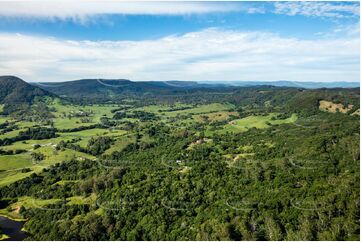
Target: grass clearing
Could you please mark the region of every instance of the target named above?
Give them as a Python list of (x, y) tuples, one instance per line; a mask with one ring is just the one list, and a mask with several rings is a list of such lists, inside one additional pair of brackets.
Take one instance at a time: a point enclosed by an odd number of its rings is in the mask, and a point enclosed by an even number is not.
[(181, 110), (170, 112), (164, 112), (166, 115), (171, 117), (183, 114), (187, 115), (188, 114), (194, 115), (195, 114), (202, 114), (220, 111), (227, 111), (235, 107), (231, 104), (211, 103), (213, 104), (201, 105), (200, 106), (193, 108), (189, 109)]
[(6, 121), (10, 121), (11, 119), (9, 117), (1, 116), (0, 114), (0, 124), (2, 124), (6, 122)]
[(127, 133), (127, 131), (121, 130), (112, 130), (96, 128), (92, 129), (74, 132), (66, 133), (59, 133), (61, 137), (66, 137), (70, 139), (75, 138), (81, 138), (81, 141), (77, 142), (80, 146), (85, 147), (87, 146), (88, 142), (92, 137), (101, 136), (107, 136), (116, 138), (117, 137), (122, 136)]
[(322, 100), (319, 103), (319, 109), (322, 111), (334, 113), (338, 112), (345, 113), (346, 113), (353, 108), (353, 105), (349, 104), (346, 108), (343, 104), (337, 104), (330, 101)]
[[(222, 111), (227, 111), (235, 107), (234, 106), (234, 105), (227, 103), (224, 104), (220, 103), (213, 103), (211, 104), (199, 105), (195, 107), (191, 108), (193, 107), (189, 105), (180, 105), (175, 107), (163, 105), (153, 105), (147, 106), (140, 108), (134, 109), (134, 111), (142, 111), (151, 112), (156, 114), (162, 117), (174, 117), (178, 115), (186, 115), (191, 114), (191, 115), (208, 113)], [(182, 107), (187, 108), (182, 110), (168, 111), (166, 111), (172, 108), (180, 108)]]
[(74, 205), (89, 204), (93, 204), (96, 200), (96, 195), (97, 194), (93, 193), (88, 197), (79, 196), (75, 196), (67, 198), (67, 204), (70, 205)]
[[(34, 172), (23, 173), (19, 170), (11, 170), (13, 171), (0, 172), (0, 187), (8, 185), (17, 181), (25, 178), (31, 175)], [(40, 172), (43, 169), (39, 169)]]
[(219, 112), (214, 112), (205, 114), (197, 115), (193, 115), (193, 119), (194, 119), (198, 122), (203, 122), (207, 121), (207, 120), (211, 122), (216, 121), (224, 121), (229, 120), (231, 116), (239, 117), (238, 116), (240, 115), (236, 112), (221, 111)]
[(16, 129), (18, 130), (13, 130), (9, 132), (3, 133), (5, 134), (0, 135), (0, 139), (10, 138), (14, 138), (14, 137), (18, 136), (20, 131), (25, 131), (25, 129)]
[(61, 201), (61, 199), (49, 199), (45, 200), (33, 198), (28, 196), (22, 196), (24, 197), (19, 197), (17, 202), (13, 203), (6, 208), (2, 209), (0, 209), (0, 214), (1, 216), (5, 216), (15, 220), (22, 221), (24, 220), (19, 213), (19, 211), (22, 205), (25, 209), (36, 208), (42, 208), (50, 204), (54, 204)]
[(105, 154), (110, 154), (114, 152), (118, 151), (118, 152), (122, 150), (128, 145), (135, 142), (136, 141), (135, 136), (122, 136), (124, 137), (119, 137), (110, 148), (105, 151)]
[(231, 132), (242, 132), (246, 131), (251, 128), (263, 129), (266, 128), (270, 127), (271, 125), (282, 124), (292, 123), (296, 121), (298, 117), (297, 116), (296, 114), (292, 114), (290, 118), (284, 119), (274, 119), (272, 118), (277, 116), (277, 114), (273, 113), (266, 116), (249, 116), (245, 118), (234, 120), (225, 125), (223, 131), (226, 132), (226, 131)]
[(73, 159), (77, 159), (80, 160), (84, 158), (90, 159), (94, 159), (95, 157), (94, 156), (70, 149), (66, 149), (57, 151), (52, 147), (42, 147), (38, 149), (38, 152), (43, 154), (45, 155), (45, 159), (37, 164), (38, 166), (42, 166), (46, 167), (64, 161)]
[[(28, 196), (22, 196), (24, 197), (19, 197), (17, 201), (11, 204), (7, 207), (6, 208), (0, 209), (0, 215), (3, 216), (8, 217), (12, 219), (20, 221), (26, 220), (22, 218), (19, 212), (21, 207), (23, 207), (26, 209), (34, 209), (38, 208), (42, 209), (46, 208), (46, 206), (64, 201), (64, 199), (57, 198), (51, 199), (39, 199)], [(92, 193), (89, 197), (77, 196), (69, 197), (65, 199), (67, 205), (71, 205), (90, 204), (94, 203), (96, 199), (96, 194)]]
[[(66, 129), (78, 127), (83, 126), (89, 126), (94, 124), (99, 123), (101, 117), (112, 117), (111, 109), (112, 110), (118, 107), (117, 105), (83, 105), (85, 106), (77, 105), (64, 105), (60, 103), (60, 102), (56, 100), (49, 106), (56, 109), (56, 111), (52, 113), (55, 117), (53, 121), (56, 128), (62, 129)], [(89, 115), (90, 122), (82, 122), (82, 117), (78, 117), (82, 112), (86, 112), (90, 114)]]
[(13, 155), (4, 155), (0, 156), (0, 172), (3, 171), (11, 170), (15, 169), (19, 169), (32, 166), (32, 162), (31, 157), (29, 153)]
[(175, 109), (180, 109), (184, 108), (186, 110), (193, 107), (193, 105), (190, 105), (178, 103), (174, 105), (152, 105), (146, 106), (139, 108), (134, 109), (134, 111), (142, 111), (155, 113), (164, 112), (171, 112), (180, 111)]
[[(54, 147), (50, 146), (43, 146), (35, 151), (45, 155), (45, 159), (39, 162), (34, 163), (31, 158), (30, 153), (16, 155), (4, 156), (0, 156), (0, 170), (2, 170), (0, 173), (0, 186), (5, 186), (21, 179), (23, 179), (29, 176), (33, 173), (40, 173), (43, 169), (55, 164), (60, 163), (67, 160), (75, 159), (80, 161), (85, 158), (90, 159), (95, 159), (95, 157), (91, 155), (76, 151), (67, 149), (56, 151)], [(23, 168), (30, 168), (31, 171), (24, 173), (22, 171)]]

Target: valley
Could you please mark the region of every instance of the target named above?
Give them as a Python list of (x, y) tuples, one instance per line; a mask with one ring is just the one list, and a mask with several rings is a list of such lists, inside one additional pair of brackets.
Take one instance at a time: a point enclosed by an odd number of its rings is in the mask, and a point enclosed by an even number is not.
[[(359, 88), (314, 89), (266, 86), (238, 87), (202, 86), (186, 85), (179, 87), (158, 83), (134, 84), (130, 81), (117, 80), (86, 83), (98, 86), (99, 91), (77, 96), (77, 85), (71, 87), (71, 82), (53, 94), (47, 84), (32, 86), (15, 78), (6, 77), (0, 80), (1, 93), (0, 138), (0, 216), (25, 222), (23, 229), (30, 240), (357, 240), (359, 236), (359, 114)], [(7, 89), (9, 78), (24, 90), (11, 93), (12, 87)]]

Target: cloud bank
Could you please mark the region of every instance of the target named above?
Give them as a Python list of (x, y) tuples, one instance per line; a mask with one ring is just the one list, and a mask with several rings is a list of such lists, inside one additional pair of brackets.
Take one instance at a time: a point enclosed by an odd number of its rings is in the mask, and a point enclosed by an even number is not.
[(84, 0), (80, 1), (68, 0), (54, 0), (50, 1), (38, 0), (4, 0), (0, 2), (0, 16), (22, 18), (26, 17), (41, 18), (55, 18), (65, 20), (71, 19), (82, 23), (90, 17), (95, 15), (118, 14), (132, 15), (136, 14), (153, 15), (174, 15), (201, 14), (219, 12), (229, 12), (238, 11), (250, 14), (264, 14), (268, 13), (289, 15), (290, 16), (300, 15), (312, 17), (327, 17), (334, 18), (355, 17), (359, 16), (359, 3), (355, 2), (319, 2), (315, 1), (303, 2), (288, 1), (274, 2), (220, 2), (214, 1), (210, 2), (194, 1), (182, 1), (178, 2), (172, 1), (169, 2), (165, 1), (156, 2), (144, 1), (133, 1), (103, 0)]
[(17, 75), (28, 81), (59, 81), (83, 78), (126, 78), (134, 80), (283, 80), (308, 81), (359, 81), (359, 47), (360, 41), (358, 37), (350, 37), (343, 39), (328, 39), (310, 40), (291, 38), (286, 38), (270, 33), (255, 32), (225, 31), (217, 29), (207, 29), (202, 31), (166, 37), (156, 40), (130, 41), (71, 41), (52, 38), (0, 33), (0, 75), (8, 74)]
[(198, 14), (216, 12), (228, 12), (241, 10), (243, 4), (228, 2), (154, 2), (144, 1), (146, 2), (132, 1), (127, 2), (111, 0), (84, 0), (80, 1), (68, 0), (61, 0), (43, 1), (39, 0), (31, 1), (0, 1), (0, 16), (17, 17), (25, 17), (56, 18), (65, 19), (70, 18), (81, 19), (87, 16), (106, 14), (128, 14), (165, 15), (173, 15)]

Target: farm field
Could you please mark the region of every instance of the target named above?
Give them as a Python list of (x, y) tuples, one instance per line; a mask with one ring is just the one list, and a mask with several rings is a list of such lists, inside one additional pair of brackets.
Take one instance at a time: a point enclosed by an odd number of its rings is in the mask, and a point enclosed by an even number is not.
[[(83, 106), (69, 105), (62, 105), (59, 100), (55, 100), (49, 107), (57, 111), (51, 113), (54, 115), (54, 119), (53, 119), (55, 127), (61, 129), (66, 129), (79, 127), (84, 126), (89, 126), (94, 124), (99, 123), (101, 117), (111, 115), (111, 110), (115, 108), (115, 105), (87, 105)], [(88, 117), (90, 118), (86, 122), (82, 122), (82, 118), (86, 118)]]
[(283, 119), (276, 119), (277, 114), (273, 113), (265, 116), (251, 116), (241, 119), (237, 119), (230, 122), (224, 127), (224, 131), (244, 132), (245, 131), (252, 128), (262, 129), (270, 127), (271, 125), (286, 124), (295, 122), (297, 120), (297, 116), (296, 114), (292, 114), (289, 118)]

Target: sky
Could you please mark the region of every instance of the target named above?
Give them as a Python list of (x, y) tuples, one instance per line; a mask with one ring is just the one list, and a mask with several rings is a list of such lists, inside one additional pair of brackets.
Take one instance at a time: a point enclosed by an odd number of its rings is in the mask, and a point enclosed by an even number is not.
[(102, 78), (129, 79), (134, 81), (169, 80), (200, 81), (274, 81), (278, 80), (327, 82), (340, 81), (360, 81), (360, 9), (359, 2), (316, 1), (308, 2), (291, 1), (269, 2), (190, 2), (152, 2), (97, 0), (62, 1), (0, 0), (0, 75), (15, 75), (29, 82), (47, 82), (66, 81), (87, 78)]

